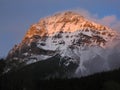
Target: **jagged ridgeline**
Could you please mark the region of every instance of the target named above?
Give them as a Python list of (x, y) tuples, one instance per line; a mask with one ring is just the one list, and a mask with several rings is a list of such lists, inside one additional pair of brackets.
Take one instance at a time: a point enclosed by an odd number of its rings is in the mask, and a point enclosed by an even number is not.
[[(25, 35), (21, 43), (15, 46), (9, 53), (7, 57), (7, 62), (8, 64), (6, 68), (6, 72), (13, 69), (14, 68), (18, 68), (22, 66), (22, 67), (32, 63), (42, 62), (43, 60), (47, 60), (57, 56), (60, 58), (55, 60), (59, 62), (58, 66), (62, 68), (63, 67), (69, 71), (71, 71), (72, 67), (76, 67), (72, 70), (73, 76), (77, 74), (77, 75), (82, 76), (91, 74), (102, 71), (111, 69), (108, 64), (104, 57), (102, 57), (102, 55), (107, 46), (108, 43), (114, 40), (116, 36), (116, 32), (114, 31), (110, 28), (96, 23), (87, 19), (79, 13), (71, 11), (66, 11), (68, 12), (64, 12), (58, 13), (54, 15), (43, 18), (37, 23), (32, 25), (31, 26)], [(49, 67), (50, 62), (49, 64), (45, 67)]]

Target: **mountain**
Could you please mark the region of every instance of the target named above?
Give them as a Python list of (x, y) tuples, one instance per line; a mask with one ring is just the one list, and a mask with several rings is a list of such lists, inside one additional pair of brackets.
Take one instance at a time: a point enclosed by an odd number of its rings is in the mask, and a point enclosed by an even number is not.
[[(110, 43), (115, 40), (116, 36), (117, 36), (117, 32), (106, 26), (101, 25), (87, 19), (83, 16), (76, 12), (70, 11), (66, 11), (68, 12), (63, 12), (55, 14), (54, 15), (43, 18), (37, 23), (32, 25), (31, 26), (25, 35), (21, 43), (17, 45), (14, 46), (10, 51), (7, 57), (7, 61), (6, 62), (7, 64), (5, 68), (5, 72), (4, 73), (9, 71), (12, 70), (16, 70), (25, 66), (33, 65), (33, 68), (36, 63), (40, 63), (52, 60), (57, 63), (58, 61), (57, 66), (64, 71), (67, 69), (68, 73), (72, 72), (72, 76), (84, 76), (98, 72), (106, 71), (112, 69), (106, 59), (106, 54), (104, 53), (109, 46)], [(50, 68), (52, 63), (48, 63), (50, 64), (47, 64), (46, 68)], [(53, 66), (57, 64), (52, 65)], [(52, 59), (55, 58), (54, 60)]]

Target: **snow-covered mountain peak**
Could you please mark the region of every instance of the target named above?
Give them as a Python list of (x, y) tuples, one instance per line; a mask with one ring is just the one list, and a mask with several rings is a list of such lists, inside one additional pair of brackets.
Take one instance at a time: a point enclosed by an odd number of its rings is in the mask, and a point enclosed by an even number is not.
[[(99, 56), (100, 57), (103, 59), (102, 63), (103, 61), (104, 63), (104, 57), (105, 55), (103, 53), (105, 48), (109, 42), (113, 41), (116, 37), (116, 32), (110, 28), (96, 23), (87, 19), (83, 16), (82, 16), (78, 13), (70, 11), (66, 11), (68, 12), (57, 13), (57, 14), (40, 19), (40, 20), (38, 23), (31, 25), (30, 29), (27, 32), (25, 36), (20, 44), (15, 46), (9, 53), (8, 56), (9, 59), (18, 60), (21, 62), (25, 62), (27, 64), (33, 63), (41, 60), (45, 60), (46, 59), (54, 56), (57, 54), (59, 54), (61, 58), (60, 60), (67, 60), (63, 62), (65, 66), (69, 66), (71, 62), (76, 64), (80, 66), (79, 67), (76, 72), (80, 72), (85, 73), (83, 72), (87, 70), (83, 64)], [(108, 69), (107, 65), (104, 67)]]
[(68, 12), (63, 12), (55, 14), (56, 15), (49, 16), (45, 18), (40, 19), (40, 20), (38, 23), (31, 25), (30, 29), (27, 32), (21, 43), (13, 48), (15, 50), (11, 50), (10, 53), (16, 52), (16, 50), (21, 53), (21, 50), (25, 51), (24, 52), (24, 53), (28, 52), (27, 53), (29, 52), (25, 50), (22, 49), (26, 47), (28, 47), (26, 48), (37, 47), (46, 50), (50, 50), (54, 51), (59, 49), (64, 51), (65, 50), (69, 47), (75, 47), (92, 46), (97, 45), (101, 47), (105, 47), (105, 44), (108, 42), (113, 40), (116, 36), (116, 32), (111, 29), (107, 27), (96, 23), (86, 19), (86, 18), (82, 16), (78, 13), (77, 12), (67, 11)]
[(41, 19), (37, 24), (33, 24), (28, 31), (26, 35), (26, 37), (31, 37), (36, 34), (36, 35), (43, 36), (51, 36), (58, 32), (62, 31), (63, 32), (75, 32), (79, 30), (85, 30), (87, 31), (92, 30), (96, 32), (96, 33), (99, 32), (105, 34), (108, 32), (112, 34), (113, 30), (112, 32), (111, 29), (107, 27), (103, 26), (99, 24), (97, 24), (93, 22), (88, 20), (79, 14), (79, 13), (68, 11), (69, 12), (64, 12), (55, 14), (55, 15), (44, 18)]

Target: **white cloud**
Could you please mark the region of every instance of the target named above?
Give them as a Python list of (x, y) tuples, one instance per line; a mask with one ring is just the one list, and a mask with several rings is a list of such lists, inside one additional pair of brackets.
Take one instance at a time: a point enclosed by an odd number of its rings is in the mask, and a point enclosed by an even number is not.
[(93, 14), (88, 11), (84, 9), (79, 9), (75, 10), (72, 11), (75, 11), (86, 17), (90, 20), (94, 21), (101, 24), (112, 28), (113, 29), (118, 30), (116, 31), (120, 31), (120, 20), (115, 16), (117, 15), (109, 15), (102, 17), (104, 18), (99, 18), (99, 16), (96, 12), (96, 14)]
[(98, 19), (99, 23), (103, 24), (112, 28), (118, 31), (120, 31), (120, 19), (119, 21), (115, 15), (109, 15), (111, 16), (106, 16), (101, 19)]
[(116, 20), (117, 20), (115, 15), (110, 15), (112, 16), (106, 16), (104, 17), (100, 20), (102, 24), (103, 23), (106, 25), (110, 26), (116, 22)]

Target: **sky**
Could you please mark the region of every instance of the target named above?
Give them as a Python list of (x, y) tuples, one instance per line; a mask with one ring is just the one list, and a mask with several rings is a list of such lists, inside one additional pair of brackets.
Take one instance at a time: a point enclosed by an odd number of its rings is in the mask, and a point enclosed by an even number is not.
[(41, 18), (47, 16), (52, 15), (57, 12), (69, 10), (78, 10), (78, 11), (94, 20), (111, 27), (117, 30), (119, 30), (120, 26), (120, 0), (0, 0), (0, 57), (4, 57), (8, 54), (9, 50), (13, 48), (14, 45), (20, 43), (25, 34), (31, 25), (38, 22), (40, 19)]

